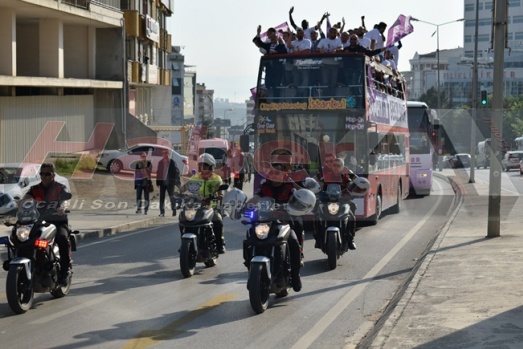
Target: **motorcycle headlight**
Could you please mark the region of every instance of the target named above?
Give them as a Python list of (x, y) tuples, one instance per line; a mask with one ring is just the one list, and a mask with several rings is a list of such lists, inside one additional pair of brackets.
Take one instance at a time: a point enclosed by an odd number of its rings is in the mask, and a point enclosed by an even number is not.
[(332, 215), (336, 215), (338, 213), (339, 209), (339, 204), (337, 203), (328, 203), (328, 212)]
[(187, 221), (193, 221), (195, 217), (196, 214), (196, 210), (192, 208), (189, 208), (185, 210), (185, 217)]
[(266, 223), (260, 223), (255, 226), (255, 231), (257, 238), (262, 240), (267, 238), (269, 233), (270, 227), (270, 225)]
[(28, 240), (29, 238), (30, 233), (33, 226), (32, 224), (30, 225), (25, 225), (19, 226), (16, 230), (16, 235), (19, 241), (23, 242)]

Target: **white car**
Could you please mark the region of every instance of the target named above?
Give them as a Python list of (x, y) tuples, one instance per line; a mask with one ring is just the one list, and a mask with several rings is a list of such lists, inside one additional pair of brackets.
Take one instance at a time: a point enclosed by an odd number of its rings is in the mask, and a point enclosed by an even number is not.
[(15, 211), (17, 208), (17, 202), (7, 193), (0, 192), (0, 215), (10, 214), (10, 213)]
[(181, 175), (187, 175), (189, 171), (188, 162), (188, 158), (165, 146), (154, 144), (137, 144), (126, 150), (104, 150), (98, 157), (97, 164), (104, 167), (109, 171), (116, 174), (123, 170), (129, 170), (134, 171), (136, 163), (140, 161), (140, 154), (144, 151), (147, 155), (147, 159), (152, 162), (153, 172), (156, 172), (159, 162), (162, 158), (162, 151), (167, 150), (171, 153), (170, 158), (174, 160), (179, 170)]
[[(41, 182), (40, 173), (40, 168), (41, 164), (33, 163), (25, 163), (21, 164), (15, 163), (4, 163), (0, 165), (0, 192), (7, 195), (16, 201), (20, 199), (29, 191), (30, 187)], [(70, 190), (70, 185), (68, 179), (58, 174), (55, 174), (55, 180), (64, 185)]]

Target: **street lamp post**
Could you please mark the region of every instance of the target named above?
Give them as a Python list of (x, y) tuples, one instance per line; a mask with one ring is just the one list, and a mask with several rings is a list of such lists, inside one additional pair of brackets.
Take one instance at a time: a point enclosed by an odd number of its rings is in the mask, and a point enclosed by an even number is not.
[(437, 109), (441, 109), (440, 92), (440, 59), (439, 38), (439, 27), (444, 25), (449, 24), (456, 22), (460, 22), (466, 20), (463, 18), (439, 24), (436, 24), (418, 19), (414, 18), (411, 18), (412, 21), (416, 21), (432, 25), (436, 27), (436, 31), (431, 35), (433, 37), (435, 33), (437, 37), (437, 52), (436, 50), (437, 58)]
[[(229, 109), (225, 109), (223, 112), (223, 119), (225, 122), (226, 118), (226, 115), (228, 111), (233, 111), (233, 109), (231, 108), (227, 108)], [(220, 132), (220, 136), (221, 138), (221, 134)]]

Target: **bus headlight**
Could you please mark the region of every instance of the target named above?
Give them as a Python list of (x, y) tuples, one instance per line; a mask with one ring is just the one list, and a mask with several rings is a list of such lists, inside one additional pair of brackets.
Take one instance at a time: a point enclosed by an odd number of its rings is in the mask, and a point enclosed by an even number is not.
[(257, 238), (262, 240), (267, 238), (270, 230), (270, 225), (266, 223), (260, 223), (255, 226), (255, 231)]
[(30, 232), (33, 226), (32, 224), (30, 225), (25, 225), (19, 226), (16, 230), (16, 235), (18, 239), (20, 242), (24, 242), (28, 240), (29, 238)]
[(332, 215), (336, 215), (339, 211), (339, 204), (337, 203), (328, 203), (328, 212)]

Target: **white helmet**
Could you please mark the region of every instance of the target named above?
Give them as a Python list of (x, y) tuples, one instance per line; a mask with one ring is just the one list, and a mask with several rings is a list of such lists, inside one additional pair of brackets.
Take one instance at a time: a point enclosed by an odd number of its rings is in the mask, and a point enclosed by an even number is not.
[(321, 187), (318, 182), (314, 179), (310, 177), (307, 177), (303, 182), (303, 187), (311, 191), (315, 194), (319, 193), (321, 191)]
[(241, 218), (241, 210), (244, 206), (247, 200), (247, 196), (240, 190), (236, 188), (231, 188), (224, 195), (222, 203), (224, 207), (223, 210), (232, 220), (236, 220)]
[(300, 216), (310, 214), (313, 210), (315, 206), (316, 201), (316, 197), (314, 193), (307, 189), (300, 189), (298, 190), (294, 190), (292, 195), (288, 202), (287, 211), (290, 215), (295, 216)]
[(214, 157), (210, 154), (208, 153), (204, 153), (198, 157), (198, 164), (202, 164), (204, 163), (210, 165), (212, 170), (214, 171), (216, 165), (216, 161)]
[(365, 196), (370, 188), (370, 183), (366, 178), (362, 177), (356, 177), (351, 183), (347, 189), (351, 196), (356, 197), (361, 197)]

